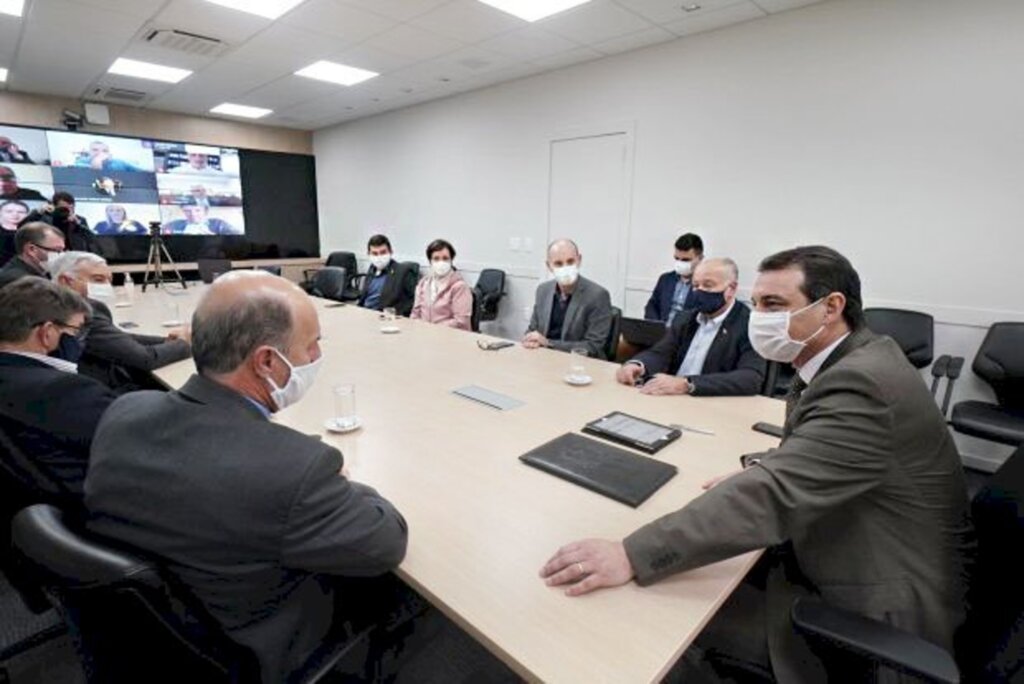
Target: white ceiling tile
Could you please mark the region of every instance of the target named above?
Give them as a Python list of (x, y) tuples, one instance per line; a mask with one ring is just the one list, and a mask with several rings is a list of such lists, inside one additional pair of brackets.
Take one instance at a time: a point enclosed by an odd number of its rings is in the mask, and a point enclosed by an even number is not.
[(280, 23), (276, 23), (252, 38), (230, 55), (231, 61), (260, 62), (271, 60), (279, 63), (277, 70), (291, 73), (338, 50), (343, 45), (338, 39), (324, 34), (297, 28)]
[(201, 0), (172, 0), (170, 4), (159, 14), (153, 22), (158, 28), (174, 28), (220, 39), (232, 45), (238, 45), (271, 24), (271, 20), (252, 14), (231, 9)]
[(298, 104), (316, 99), (332, 93), (337, 90), (338, 86), (295, 76), (286, 76), (271, 83), (234, 98), (230, 101), (240, 104), (269, 108), (275, 111), (281, 111)]
[(74, 0), (75, 4), (80, 4), (95, 8), (104, 9), (135, 16), (143, 18), (149, 18), (165, 4), (166, 0)]
[(450, 0), (342, 0), (344, 4), (366, 10), (403, 22), (408, 21), (430, 11)]
[(408, 66), (416, 60), (411, 58), (395, 54), (365, 43), (337, 53), (332, 53), (327, 57), (332, 61), (374, 71), (380, 74), (386, 74)]
[(343, 4), (338, 0), (309, 0), (284, 16), (280, 21), (291, 26), (330, 35), (343, 41), (348, 44), (353, 45), (393, 27), (397, 22), (365, 10)]
[(821, 2), (823, 0), (755, 0), (755, 4), (768, 13), (776, 13), (788, 10), (802, 7)]
[(476, 43), (499, 34), (522, 27), (527, 23), (477, 0), (453, 0), (447, 4), (441, 6), (426, 14), (416, 18), (410, 23), (440, 35), (456, 39), (468, 43)]
[(434, 60), (440, 65), (449, 67), (450, 71), (469, 77), (510, 67), (516, 60), (496, 52), (485, 49), (479, 46), (469, 46)]
[(620, 53), (675, 39), (676, 35), (660, 27), (651, 27), (651, 28), (609, 40), (592, 46), (595, 49), (606, 55)]
[(680, 36), (718, 29), (730, 25), (736, 24), (766, 16), (765, 12), (750, 2), (742, 2), (708, 13), (696, 12), (691, 16), (679, 21), (666, 24), (665, 28)]
[[(640, 15), (656, 24), (664, 24), (679, 20), (692, 14), (705, 13), (745, 0), (694, 0), (688, 3), (681, 0), (614, 0), (617, 4)], [(699, 5), (701, 9), (691, 13), (685, 12), (682, 8), (690, 4)]]
[(365, 44), (380, 49), (390, 53), (416, 60), (430, 59), (463, 47), (465, 43), (451, 38), (440, 36), (425, 30), (408, 25), (402, 25), (368, 40)]
[(16, 46), (22, 27), (22, 23), (19, 19), (6, 15), (0, 15), (0, 67), (10, 67), (12, 64)]
[(538, 26), (582, 44), (593, 44), (606, 41), (624, 35), (637, 32), (651, 27), (651, 23), (632, 12), (628, 11), (608, 0), (593, 0), (593, 1), (537, 22)]
[(214, 63), (214, 58), (184, 52), (138, 42), (133, 42), (121, 52), (118, 56), (172, 67), (198, 71)]
[(503, 54), (509, 57), (525, 60), (535, 60), (570, 50), (580, 45), (568, 39), (535, 26), (528, 26), (495, 37), (480, 44), (481, 47)]
[(591, 48), (586, 47), (582, 47), (533, 61), (542, 70), (550, 70), (588, 61), (602, 57), (602, 54)]

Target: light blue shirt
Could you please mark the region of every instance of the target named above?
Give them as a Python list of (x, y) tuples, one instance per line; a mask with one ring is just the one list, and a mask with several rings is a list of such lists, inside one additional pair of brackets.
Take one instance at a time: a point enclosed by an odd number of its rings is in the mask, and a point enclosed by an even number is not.
[(666, 323), (666, 327), (669, 327), (677, 314), (683, 310), (685, 301), (691, 289), (690, 281), (685, 281), (680, 278), (676, 282), (670, 311)]
[(698, 328), (691, 341), (685, 356), (676, 375), (680, 377), (688, 377), (700, 375), (709, 350), (724, 320), (729, 314), (735, 305), (735, 301), (720, 314), (713, 319), (704, 314), (697, 314)]

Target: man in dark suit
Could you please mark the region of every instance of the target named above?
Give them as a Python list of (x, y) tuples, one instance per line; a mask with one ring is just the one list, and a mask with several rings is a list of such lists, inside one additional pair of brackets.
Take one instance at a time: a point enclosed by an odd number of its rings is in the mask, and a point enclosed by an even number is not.
[(703, 257), (704, 247), (701, 237), (692, 233), (686, 233), (678, 238), (675, 243), (675, 261), (673, 270), (662, 274), (657, 281), (655, 288), (645, 307), (645, 318), (649, 320), (658, 320), (670, 325), (678, 314), (684, 310), (691, 287), (692, 274)]
[(110, 301), (114, 295), (111, 270), (103, 258), (89, 252), (66, 252), (55, 257), (49, 270), (53, 280), (87, 298), (93, 310), (87, 324), (87, 333), (80, 371), (121, 392), (142, 388), (160, 387), (150, 374), (153, 370), (189, 357), (191, 352), (187, 327), (170, 330), (167, 337), (128, 333), (114, 324), (111, 312), (104, 300)]
[(65, 247), (64, 237), (61, 231), (46, 223), (35, 222), (24, 224), (17, 230), (14, 241), (16, 254), (0, 271), (0, 288), (25, 276), (48, 278), (48, 261), (52, 256), (62, 253)]
[[(112, 405), (98, 428), (85, 490), (89, 530), (156, 555), (236, 642), (250, 649), (258, 659), (264, 683), (285, 681), (326, 637), (335, 619), (335, 577), (373, 577), (393, 570), (404, 557), (407, 540), (406, 522), (391, 504), (370, 487), (347, 479), (341, 453), (328, 443), (271, 421), (271, 414), (297, 402), (312, 384), (321, 360), (319, 321), (311, 299), (291, 282), (265, 272), (236, 271), (217, 278), (199, 304), (193, 318), (193, 356), (198, 372), (179, 390), (166, 393), (145, 391), (123, 396)], [(340, 596), (342, 607), (361, 597)]]
[(56, 496), (65, 503), (80, 504), (91, 442), (101, 416), (117, 395), (93, 379), (77, 374), (76, 365), (81, 347), (79, 342), (91, 307), (81, 297), (42, 278), (24, 278), (0, 289), (0, 430), (23, 457), (34, 465), (37, 477), (45, 481), (30, 482), (39, 492)]
[(398, 315), (408, 317), (413, 307), (417, 282), (416, 273), (411, 269), (393, 260), (391, 243), (385, 235), (374, 235), (369, 239), (367, 249), (371, 266), (363, 280), (359, 301), (359, 306), (380, 311), (386, 308), (394, 308)]
[(567, 239), (560, 239), (550, 243), (547, 254), (547, 265), (555, 279), (544, 282), (537, 287), (535, 304), (527, 331), (522, 342), (523, 346), (530, 349), (546, 347), (566, 351), (578, 348), (585, 348), (589, 356), (603, 359), (611, 327), (611, 304), (609, 294), (605, 288), (579, 275), (582, 258), (575, 243)]
[(646, 378), (640, 392), (653, 395), (686, 394), (697, 396), (729, 396), (757, 394), (761, 390), (766, 363), (752, 348), (747, 332), (749, 309), (737, 300), (738, 270), (732, 259), (708, 259), (700, 262), (693, 276), (693, 290), (690, 296), (695, 308), (680, 313), (657, 344), (628, 361), (617, 372), (617, 381), (632, 386)]
[[(829, 673), (792, 626), (790, 612), (794, 598), (810, 592), (835, 605), (900, 627), (949, 649), (965, 611), (966, 570), (974, 543), (962, 466), (945, 421), (921, 378), (891, 339), (874, 335), (865, 327), (858, 274), (842, 255), (826, 247), (801, 247), (768, 257), (761, 263), (749, 328), (754, 349), (770, 360), (793, 363), (798, 373), (788, 404), (783, 440), (777, 449), (741, 459), (744, 469), (706, 485), (707, 491), (681, 509), (643, 527), (621, 541), (588, 540), (563, 547), (541, 571), (550, 585), (569, 585), (570, 596), (635, 580), (643, 585), (755, 549), (777, 547), (764, 557), (765, 589), (746, 583), (734, 595), (695, 643), (706, 653), (714, 651), (773, 672), (780, 682), (819, 682), (854, 673)], [(710, 664), (694, 656), (689, 664), (702, 670)]]
[(76, 251), (84, 251), (101, 254), (101, 249), (94, 233), (90, 228), (86, 219), (76, 213), (76, 201), (73, 195), (65, 191), (57, 191), (53, 196), (50, 204), (33, 211), (24, 219), (24, 223), (35, 222), (48, 223), (61, 231), (64, 235), (67, 248)]

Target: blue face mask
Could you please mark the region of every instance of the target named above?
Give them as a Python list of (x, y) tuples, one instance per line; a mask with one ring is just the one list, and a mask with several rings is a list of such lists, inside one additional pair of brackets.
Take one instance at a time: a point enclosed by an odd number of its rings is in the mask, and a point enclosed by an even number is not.
[(83, 345), (81, 341), (73, 335), (66, 333), (62, 333), (58, 343), (58, 347), (48, 355), (68, 362), (77, 364), (83, 353)]
[(711, 314), (723, 308), (726, 304), (724, 292), (713, 292), (693, 289), (689, 293), (684, 304), (684, 309), (692, 309), (704, 314)]

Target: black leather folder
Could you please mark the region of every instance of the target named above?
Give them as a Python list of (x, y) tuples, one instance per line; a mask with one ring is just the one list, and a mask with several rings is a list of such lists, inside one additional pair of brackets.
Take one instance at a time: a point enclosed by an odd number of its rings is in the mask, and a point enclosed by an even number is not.
[(519, 457), (524, 463), (603, 495), (636, 508), (673, 477), (678, 472), (675, 466), (643, 456), (573, 433), (567, 433), (538, 447)]

